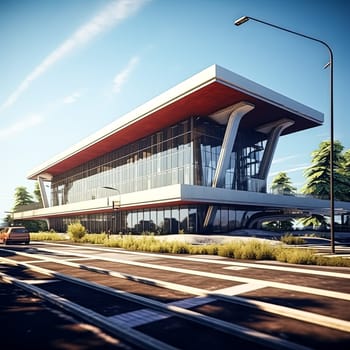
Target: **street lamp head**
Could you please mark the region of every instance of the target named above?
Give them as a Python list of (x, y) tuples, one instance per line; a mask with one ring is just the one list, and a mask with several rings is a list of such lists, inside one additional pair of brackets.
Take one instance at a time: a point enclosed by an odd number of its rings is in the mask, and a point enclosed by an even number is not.
[(241, 26), (240, 25), (245, 23), (246, 22), (250, 19), (248, 16), (245, 16), (241, 17), (235, 21), (234, 20), (234, 24), (237, 26)]
[(324, 65), (323, 69), (325, 69), (331, 66), (331, 62), (330, 61), (328, 62)]
[(119, 196), (121, 194), (120, 190), (117, 188), (116, 188), (109, 186), (105, 186), (101, 187), (101, 188), (109, 190), (111, 190), (115, 191), (119, 193)]

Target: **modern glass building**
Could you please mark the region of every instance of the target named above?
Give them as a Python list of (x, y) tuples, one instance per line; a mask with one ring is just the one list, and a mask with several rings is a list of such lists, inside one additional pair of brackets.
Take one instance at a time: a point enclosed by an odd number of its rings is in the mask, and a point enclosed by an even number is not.
[[(220, 67), (213, 65), (126, 115), (74, 146), (31, 171), (28, 178), (39, 181), (44, 207), (15, 213), (15, 219), (45, 219), (49, 221), (50, 227), (58, 231), (65, 231), (70, 222), (78, 220), (91, 232), (155, 232), (159, 233), (226, 232), (240, 228), (257, 227), (264, 217), (297, 213), (324, 208), (328, 205), (325, 201), (287, 196), (278, 196), (266, 193), (266, 181), (275, 150), (280, 136), (322, 125), (323, 114)], [(49, 201), (44, 184), (49, 180), (51, 192)]]

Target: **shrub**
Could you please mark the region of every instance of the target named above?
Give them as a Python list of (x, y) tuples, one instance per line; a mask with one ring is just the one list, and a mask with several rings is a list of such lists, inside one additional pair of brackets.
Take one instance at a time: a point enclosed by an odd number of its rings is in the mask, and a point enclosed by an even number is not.
[(301, 237), (291, 235), (293, 234), (288, 233), (284, 235), (279, 239), (283, 242), (283, 243), (291, 245), (305, 244), (305, 240)]
[(174, 242), (169, 242), (171, 245), (170, 249), (171, 253), (178, 254), (187, 254), (190, 252), (190, 248), (188, 243), (181, 242), (177, 241), (172, 241)]
[(77, 242), (79, 241), (85, 236), (86, 232), (86, 228), (79, 222), (75, 222), (68, 225), (67, 232), (70, 238), (73, 242)]
[[(111, 247), (122, 248), (128, 250), (153, 252), (158, 253), (189, 254), (204, 254), (217, 255), (225, 257), (237, 259), (263, 260), (275, 260), (288, 263), (296, 264), (321, 265), (350, 267), (350, 259), (339, 257), (327, 257), (316, 255), (313, 250), (304, 248), (295, 248), (272, 244), (266, 241), (261, 241), (257, 239), (253, 239), (245, 241), (237, 240), (222, 244), (209, 244), (193, 245), (188, 243), (177, 241), (165, 241), (157, 238), (153, 235), (134, 235), (130, 234), (124, 235), (112, 235), (108, 238), (107, 234), (103, 233), (99, 234), (87, 234), (85, 228), (79, 223), (73, 223), (68, 226), (68, 233), (71, 239), (76, 242), (99, 244)], [(56, 239), (61, 240), (62, 236), (57, 234), (47, 233), (41, 233), (40, 240)], [(38, 234), (31, 233), (31, 237), (39, 237)]]
[(204, 245), (189, 245), (189, 249), (190, 249), (189, 253), (192, 254), (212, 255), (218, 255), (219, 246), (221, 245), (217, 244), (206, 244)]
[(319, 256), (315, 256), (315, 264), (321, 266), (329, 266), (346, 267), (350, 267), (350, 259), (339, 257), (329, 257)]
[(298, 264), (311, 265), (316, 263), (317, 256), (315, 255), (313, 251), (309, 249), (289, 248), (287, 248), (279, 247), (275, 249), (275, 259), (278, 261), (290, 263), (294, 264)]
[(86, 233), (83, 237), (81, 237), (79, 241), (82, 243), (101, 244), (105, 244), (108, 239), (108, 235), (106, 233), (94, 234), (90, 234)]
[(237, 251), (237, 249), (235, 249), (235, 245), (231, 243), (227, 243), (229, 244), (220, 245), (218, 248), (218, 255), (223, 257), (234, 258), (235, 258), (235, 251)]
[(218, 255), (225, 257), (240, 259), (262, 259), (269, 260), (274, 258), (274, 249), (272, 245), (264, 241), (260, 242), (259, 240), (255, 239), (254, 240), (244, 241), (236, 241), (221, 245), (218, 248)]
[(64, 240), (64, 235), (54, 232), (34, 232), (36, 233), (31, 232), (30, 235), (30, 240), (33, 241), (52, 241), (50, 240), (57, 241)]

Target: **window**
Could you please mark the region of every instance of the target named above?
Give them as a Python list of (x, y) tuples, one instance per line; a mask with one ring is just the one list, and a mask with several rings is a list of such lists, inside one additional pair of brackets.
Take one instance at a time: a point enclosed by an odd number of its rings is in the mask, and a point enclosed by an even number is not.
[(191, 138), (191, 122), (187, 120), (156, 133), (115, 150), (81, 165), (64, 173), (54, 177), (52, 181), (52, 205), (58, 205), (94, 199), (105, 196), (104, 192), (99, 189), (104, 186), (117, 187), (121, 193), (125, 193), (144, 190), (179, 183), (193, 184), (193, 152)]

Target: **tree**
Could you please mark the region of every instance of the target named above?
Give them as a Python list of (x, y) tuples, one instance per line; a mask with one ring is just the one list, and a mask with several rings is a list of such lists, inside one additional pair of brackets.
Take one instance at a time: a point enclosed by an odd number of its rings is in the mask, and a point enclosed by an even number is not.
[[(28, 192), (27, 188), (23, 186), (20, 186), (15, 189), (15, 196), (14, 194), (15, 203), (13, 209), (14, 213), (17, 210), (22, 210), (21, 206), (24, 206), (29, 204), (34, 203), (33, 196)], [(30, 220), (20, 221), (16, 220), (16, 221), (12, 220), (12, 217), (8, 217), (4, 220), (10, 225), (15, 225), (17, 224), (24, 225), (29, 231), (34, 232), (47, 230), (47, 225), (46, 221), (40, 220)], [(38, 198), (38, 194), (34, 191), (35, 198)], [(40, 189), (39, 188), (37, 183), (36, 189)], [(39, 193), (40, 196), (40, 190)], [(41, 203), (41, 197), (40, 200)]]
[(301, 224), (305, 227), (309, 227), (313, 229), (319, 228), (325, 230), (328, 228), (328, 223), (326, 219), (323, 215), (317, 214), (312, 214), (311, 216), (299, 219), (298, 222)]
[(287, 219), (283, 220), (267, 221), (262, 223), (262, 228), (271, 231), (288, 231), (293, 230), (293, 227), (294, 221), (295, 220), (286, 218)]
[[(307, 181), (305, 186), (303, 187), (302, 192), (322, 199), (330, 199), (330, 141), (323, 141), (319, 146), (319, 148), (312, 153), (312, 165), (306, 169), (305, 174)], [(345, 159), (342, 153), (344, 147), (342, 145), (339, 141), (334, 141), (333, 159), (334, 171), (333, 175), (334, 183), (334, 198), (338, 200), (349, 200), (350, 183), (349, 178), (349, 173), (344, 169)]]
[(22, 186), (15, 188), (15, 204), (13, 209), (15, 210), (19, 208), (20, 206), (25, 205), (32, 203), (33, 203), (33, 199), (32, 195), (28, 192), (27, 188), (23, 186)]
[(348, 176), (350, 176), (350, 150), (348, 150), (344, 152), (343, 157), (343, 161), (341, 165), (343, 170), (347, 173)]
[[(296, 188), (292, 186), (291, 179), (287, 176), (286, 172), (279, 172), (274, 178), (271, 185), (271, 191), (275, 194), (288, 195), (292, 195), (296, 192)], [(289, 218), (284, 219), (286, 220), (269, 221), (264, 223), (264, 228), (271, 230), (283, 230), (281, 231), (291, 230), (293, 227), (293, 219)]]
[(343, 159), (340, 165), (339, 172), (342, 176), (343, 195), (343, 199), (342, 200), (346, 201), (350, 201), (350, 150), (348, 150), (343, 153)]
[(7, 214), (5, 218), (3, 220), (5, 224), (6, 222), (7, 226), (11, 226), (13, 224), (13, 220), (12, 213), (8, 213), (10, 214)]
[(271, 187), (272, 192), (276, 194), (280, 194), (291, 195), (295, 193), (296, 192), (296, 188), (292, 186), (291, 180), (287, 175), (285, 172), (279, 172), (275, 177), (272, 182)]

